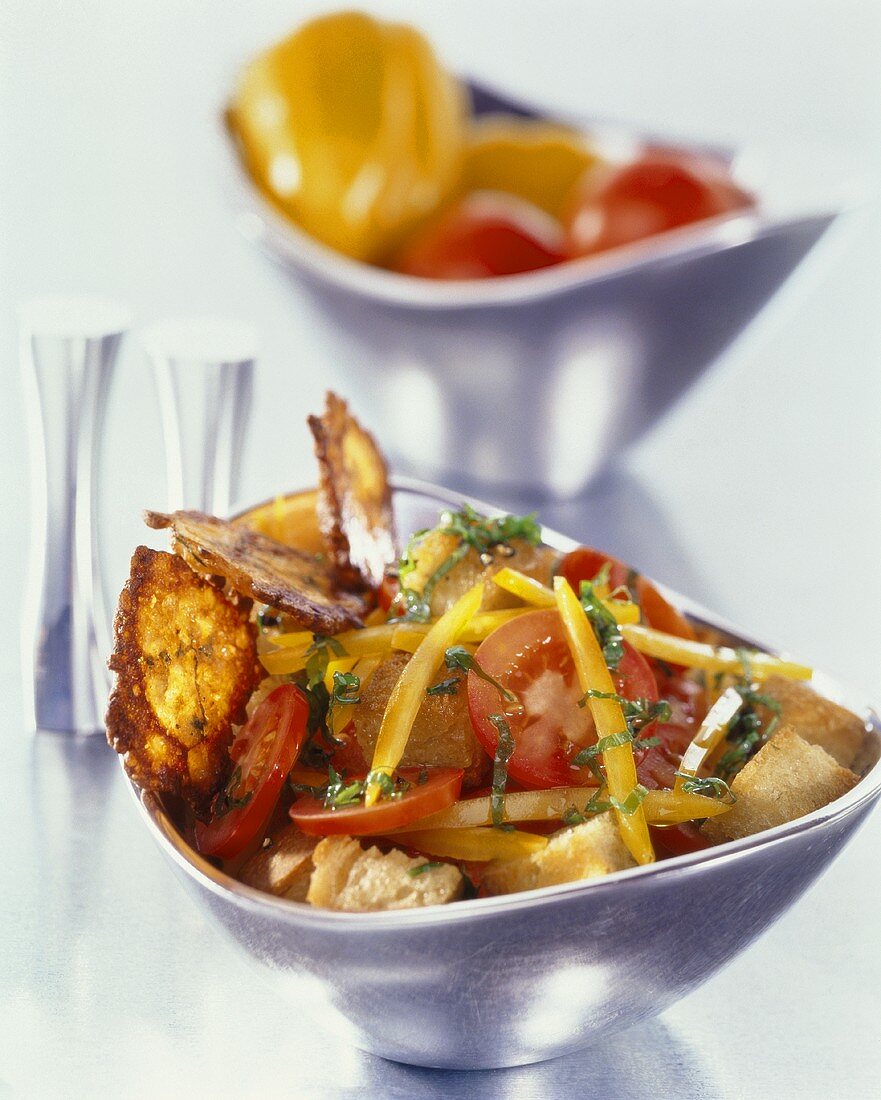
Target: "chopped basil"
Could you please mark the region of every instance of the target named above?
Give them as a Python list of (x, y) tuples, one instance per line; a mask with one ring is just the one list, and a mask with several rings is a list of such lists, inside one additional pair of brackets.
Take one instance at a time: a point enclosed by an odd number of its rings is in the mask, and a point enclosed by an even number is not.
[(241, 797), (237, 797), (234, 792), (238, 789), (242, 781), (242, 768), (239, 764), (233, 772), (224, 788), (216, 796), (212, 808), (213, 816), (216, 820), (225, 816), (232, 811), (246, 806), (250, 801), (253, 795), (253, 791), (247, 791)]
[(458, 692), (458, 687), (463, 677), (454, 676), (443, 680), (436, 684), (426, 689), (426, 696), (456, 695)]
[(344, 673), (334, 672), (333, 679), (333, 689), (331, 695), (331, 702), (341, 705), (352, 705), (360, 702), (359, 690), (361, 686), (359, 677), (355, 674), (350, 672)]
[(328, 764), (328, 785), (316, 795), (323, 799), (325, 808), (336, 810), (353, 806), (361, 802), (368, 787), (373, 784), (380, 788), (380, 799), (400, 799), (411, 786), (410, 782), (401, 778), (392, 778), (382, 771), (372, 771), (362, 780), (353, 780), (345, 779), (337, 773), (331, 764)]
[(724, 780), (715, 776), (700, 778), (676, 771), (676, 776), (683, 779), (682, 790), (686, 793), (692, 793), (719, 799), (732, 804), (738, 800)]
[(602, 649), (605, 662), (611, 671), (617, 671), (624, 654), (623, 639), (616, 619), (596, 593), (594, 582), (581, 581), (579, 599)]
[[(537, 546), (541, 539), (541, 529), (534, 514), (523, 517), (509, 515), (492, 518), (483, 515), (465, 503), (459, 511), (447, 511), (441, 514), (439, 525), (433, 529), (424, 529), (414, 534), (409, 541), (398, 568), (400, 584), (399, 608), (405, 620), (427, 622), (431, 617), (430, 603), (433, 592), (439, 581), (474, 549), (485, 566), (492, 563), (491, 551), (498, 547), (513, 554), (510, 541), (520, 539)], [(406, 585), (406, 578), (417, 568), (418, 548), (432, 530), (455, 537), (459, 540), (456, 546), (425, 582), (420, 592)]]
[(484, 670), (478, 663), (472, 654), (465, 648), (457, 645), (447, 648), (445, 652), (445, 666), (450, 669), (459, 669), (465, 672), (472, 672), (479, 678), (493, 686), (505, 701), (519, 706), (519, 700), (517, 696)]
[(491, 815), (493, 826), (502, 827), (505, 821), (505, 796), (507, 781), (507, 764), (515, 749), (515, 742), (509, 726), (502, 714), (490, 714), (487, 719), (495, 726), (498, 733), (498, 739), (494, 759), (491, 796)]
[(305, 667), (307, 678), (307, 685), (310, 690), (315, 688), (325, 677), (330, 659), (347, 656), (345, 650), (339, 641), (331, 636), (314, 634), (312, 643), (305, 653)]
[[(745, 703), (735, 717), (726, 734), (726, 741), (730, 746), (719, 761), (716, 770), (722, 780), (730, 780), (770, 737), (778, 724), (781, 706), (777, 700), (758, 691), (747, 677), (750, 675), (749, 657), (746, 650), (737, 650), (744, 667), (744, 678), (733, 685)], [(761, 706), (770, 711), (772, 716), (766, 724), (758, 710)]]
[(444, 866), (443, 862), (434, 862), (430, 861), (408, 869), (408, 875), (412, 877), (417, 877), (427, 872)]
[(667, 700), (652, 701), (643, 697), (632, 700), (627, 699), (614, 692), (602, 692), (590, 688), (585, 695), (580, 699), (578, 705), (583, 708), (591, 698), (613, 700), (621, 706), (628, 730), (634, 735), (655, 721), (668, 722), (671, 716), (671, 710)]

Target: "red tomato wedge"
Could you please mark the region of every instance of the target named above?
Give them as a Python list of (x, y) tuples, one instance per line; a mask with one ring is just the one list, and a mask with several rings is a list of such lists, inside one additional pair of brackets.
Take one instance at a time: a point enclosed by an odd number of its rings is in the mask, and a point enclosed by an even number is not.
[[(321, 836), (339, 834), (355, 836), (379, 835), (410, 824), (451, 805), (459, 798), (463, 775), (462, 769), (436, 767), (424, 768), (399, 768), (396, 775), (412, 784), (400, 797), (382, 799), (368, 809), (361, 803), (336, 809), (326, 808), (321, 800), (308, 796), (300, 796), (290, 810), (290, 816), (305, 834)], [(428, 776), (423, 782), (419, 782), (421, 775)]]
[[(495, 755), (499, 734), (489, 716), (503, 713), (516, 745), (508, 763), (508, 774), (530, 789), (578, 784), (588, 786), (597, 784), (588, 767), (575, 768), (570, 761), (583, 747), (596, 743), (596, 732), (589, 709), (577, 707), (582, 693), (557, 611), (549, 609), (526, 613), (497, 628), (478, 648), (475, 659), (484, 671), (518, 696), (524, 710), (518, 714), (501, 698), (497, 688), (469, 672), (468, 676), (468, 697), (470, 717), (477, 738), (491, 757)], [(655, 678), (645, 659), (628, 644), (624, 642), (624, 656), (614, 677), (618, 693), (627, 699), (646, 698), (654, 702), (658, 698)], [(648, 727), (642, 736), (649, 736), (654, 731)]]
[(511, 275), (535, 270), (559, 263), (564, 259), (562, 229), (559, 223), (542, 209), (513, 195), (489, 191), (472, 193), (414, 237), (392, 266), (403, 273), (433, 279), (467, 279)]
[(610, 564), (610, 586), (612, 590), (620, 586), (628, 587), (641, 608), (646, 624), (660, 631), (693, 640), (695, 636), (694, 630), (688, 622), (661, 594), (652, 582), (612, 556), (588, 547), (581, 547), (565, 555), (557, 571), (568, 580), (574, 591), (578, 594), (581, 581), (592, 581), (606, 563)]
[(570, 253), (576, 256), (588, 255), (631, 243), (661, 232), (751, 206), (755, 200), (734, 183), (725, 164), (708, 157), (701, 158), (668, 150), (655, 150), (632, 163), (616, 168), (592, 168), (585, 173), (571, 207), (567, 224)]
[(239, 732), (231, 748), (231, 755), (237, 768), (241, 768), (241, 779), (230, 797), (239, 804), (208, 824), (196, 823), (196, 839), (199, 852), (229, 860), (238, 855), (262, 833), (277, 803), (284, 781), (297, 759), (307, 736), (308, 703), (302, 692), (292, 684), (284, 684), (271, 692), (260, 704)]

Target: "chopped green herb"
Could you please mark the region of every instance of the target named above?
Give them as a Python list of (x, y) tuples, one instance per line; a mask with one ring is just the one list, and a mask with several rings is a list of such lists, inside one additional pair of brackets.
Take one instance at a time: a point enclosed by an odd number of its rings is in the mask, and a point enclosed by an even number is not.
[[(730, 780), (772, 735), (778, 723), (781, 707), (777, 700), (758, 691), (749, 680), (744, 679), (733, 685), (745, 703), (726, 732), (726, 742), (731, 746), (723, 755), (715, 769), (723, 780)], [(771, 712), (771, 718), (765, 723), (757, 708), (763, 707)], [(745, 668), (749, 667), (746, 651), (738, 651)]]
[(621, 813), (630, 816), (640, 807), (647, 793), (647, 789), (642, 784), (638, 784), (628, 795), (622, 802), (610, 793), (609, 798), (611, 805)]
[(494, 759), (491, 798), (491, 815), (493, 826), (502, 827), (505, 820), (505, 796), (507, 781), (507, 764), (515, 749), (515, 742), (509, 726), (502, 714), (490, 714), (487, 719), (495, 726), (498, 733), (498, 739)]
[(566, 810), (562, 818), (565, 825), (572, 825), (581, 824), (589, 818), (612, 808), (612, 802), (603, 796), (607, 793), (605, 787), (601, 786), (591, 797), (582, 811), (578, 811), (577, 807), (573, 806)]
[(590, 688), (587, 693), (580, 699), (578, 705), (582, 707), (586, 706), (589, 699), (593, 698), (613, 700), (621, 706), (628, 730), (635, 736), (643, 729), (655, 721), (668, 722), (671, 716), (671, 708), (666, 700), (653, 701), (643, 697), (632, 700), (627, 699), (614, 692), (602, 692)]
[(454, 676), (443, 680), (436, 684), (426, 689), (426, 696), (456, 695), (458, 692), (458, 687), (463, 677)]
[(360, 678), (355, 674), (350, 672), (344, 673), (334, 672), (333, 679), (333, 688), (331, 696), (331, 702), (341, 705), (352, 705), (360, 702)]
[(408, 781), (399, 777), (394, 779), (381, 771), (372, 771), (362, 780), (344, 778), (337, 773), (331, 764), (328, 764), (328, 785), (315, 795), (322, 798), (326, 808), (337, 810), (361, 803), (368, 786), (375, 783), (380, 789), (380, 798), (385, 799), (400, 799), (411, 786)]
[[(509, 515), (492, 518), (484, 516), (466, 504), (458, 511), (447, 511), (442, 513), (438, 527), (417, 532), (410, 539), (399, 565), (400, 595), (399, 605), (405, 620), (426, 622), (431, 618), (430, 602), (433, 592), (439, 581), (467, 556), (469, 550), (474, 549), (485, 566), (492, 563), (491, 551), (498, 546), (509, 550), (512, 539), (522, 539), (537, 546), (541, 538), (541, 528), (533, 514), (523, 517)], [(419, 593), (405, 584), (406, 578), (416, 569), (419, 547), (431, 530), (456, 537), (459, 541), (455, 548), (427, 580)]]
[(624, 655), (623, 641), (618, 624), (611, 612), (597, 595), (593, 582), (582, 581), (580, 587), (580, 602), (592, 626), (603, 652), (604, 659), (609, 669), (613, 671), (617, 670)]
[(331, 659), (347, 656), (345, 650), (339, 641), (331, 636), (314, 634), (312, 643), (305, 653), (305, 667), (307, 678), (307, 686), (311, 690), (323, 681), (327, 671), (327, 667)]
[(444, 866), (443, 862), (427, 862), (408, 869), (408, 875), (412, 877), (417, 877), (427, 872)]
[(642, 750), (657, 746), (660, 742), (658, 737), (636, 738), (628, 729), (618, 733), (612, 734), (600, 739), (596, 744), (588, 746), (581, 750), (572, 760), (574, 767), (587, 766), (595, 777), (602, 783), (605, 781), (599, 759), (604, 752), (627, 743), (631, 743), (634, 750)]
[(462, 646), (453, 646), (446, 649), (445, 654), (445, 666), (450, 669), (459, 669), (465, 672), (474, 672), (476, 676), (493, 686), (505, 701), (519, 706), (519, 700), (517, 696), (484, 670), (469, 651)]
[(683, 779), (682, 790), (686, 793), (692, 793), (719, 799), (732, 804), (738, 800), (724, 780), (715, 776), (703, 778), (694, 777), (685, 773), (675, 772), (676, 776)]
[(235, 792), (242, 783), (242, 769), (240, 765), (235, 768), (226, 785), (217, 795), (212, 808), (215, 819), (220, 818), (232, 811), (246, 806), (250, 801), (253, 795), (253, 791), (247, 791), (240, 797), (236, 797)]

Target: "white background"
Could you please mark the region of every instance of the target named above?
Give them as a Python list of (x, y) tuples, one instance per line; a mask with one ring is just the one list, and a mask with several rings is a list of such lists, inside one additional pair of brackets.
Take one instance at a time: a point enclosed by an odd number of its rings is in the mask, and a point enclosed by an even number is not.
[[(878, 698), (881, 516), (881, 218), (875, 198), (881, 166), (881, 6), (863, 3), (595, 3), (404, 1), (369, 4), (371, 10), (420, 23), (450, 66), (534, 101), (686, 136), (767, 144), (794, 137), (862, 162), (871, 200), (820, 248), (706, 380), (627, 458), (620, 478), (630, 498), (630, 541), (637, 563), (870, 696)], [(0, 663), (6, 738), (20, 739), (16, 627), (27, 549), (25, 448), (12, 307), (29, 294), (57, 290), (97, 290), (131, 302), (141, 322), (183, 312), (223, 312), (256, 322), (263, 337), (255, 420), (245, 471), (245, 497), (258, 498), (312, 478), (304, 415), (320, 406), (327, 363), (290, 284), (236, 234), (221, 185), (218, 110), (238, 62), (320, 6), (300, 3), (43, 2), (7, 0), (0, 11), (0, 469), (0, 596), (7, 614)], [(881, 1072), (880, 819), (875, 818), (818, 886), (755, 947), (697, 994), (615, 1045), (631, 1095), (782, 1096), (873, 1095)], [(28, 999), (26, 980), (11, 986), (0, 1032), (0, 1077), (24, 1092), (51, 1090), (57, 1072), (78, 1074), (71, 1091), (121, 1087), (125, 1066), (102, 1036), (102, 997), (88, 963), (65, 997)], [(141, 539), (139, 509), (164, 502), (159, 424), (143, 357), (131, 341), (121, 360), (107, 444), (108, 566), (117, 587), (131, 546)], [(189, 1054), (174, 1043), (173, 1027), (195, 993), (177, 983), (166, 998), (152, 996), (154, 1040), (177, 1084), (224, 1094), (229, 1082), (214, 1071), (209, 1020), (190, 1029)], [(253, 1062), (244, 1037), (273, 1032), (282, 1009), (270, 995), (252, 994), (248, 1026), (228, 1033), (228, 1053), (251, 1064), (250, 1087), (298, 1091), (278, 1049)], [(472, 1079), (468, 1088), (548, 1095), (554, 1081), (590, 1086), (589, 1059), (565, 1068)], [(303, 1090), (379, 1084), (372, 1060), (337, 1053), (300, 1080)], [(188, 908), (183, 923), (195, 946), (207, 942), (219, 968), (250, 979)], [(603, 502), (594, 497), (554, 511), (556, 525), (579, 533)], [(187, 902), (172, 884), (150, 934), (159, 940)], [(0, 954), (15, 951), (13, 882), (0, 902), (14, 922)], [(142, 858), (162, 891), (166, 876), (147, 846)], [(83, 1034), (68, 1029), (72, 999), (80, 998)], [(125, 805), (117, 810), (137, 846), (141, 839)], [(427, 1094), (437, 1085), (425, 1078), (410, 1084)], [(222, 983), (200, 992), (222, 1002)]]

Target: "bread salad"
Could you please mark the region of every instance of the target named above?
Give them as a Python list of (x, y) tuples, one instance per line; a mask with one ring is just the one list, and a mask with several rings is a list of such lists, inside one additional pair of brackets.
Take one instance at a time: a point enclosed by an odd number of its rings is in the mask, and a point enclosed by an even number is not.
[(544, 543), (536, 516), (483, 515), (467, 505), (441, 513), (435, 526), (397, 543), (386, 463), (374, 440), (332, 393), (323, 416), (309, 418), (321, 472), (317, 491), (282, 497), (231, 521), (196, 512), (146, 513), (148, 526), (171, 530), (172, 553), (138, 547), (119, 603), (111, 667), (117, 677), (107, 716), (108, 737), (136, 785), (159, 796), (191, 844), (241, 882), (280, 897), (336, 910), (361, 911), (419, 907), (588, 879), (741, 838), (810, 813), (854, 786), (866, 732), (863, 720), (812, 690), (810, 668), (760, 652), (734, 649), (683, 615), (649, 579), (605, 553), (583, 547), (562, 555)]

